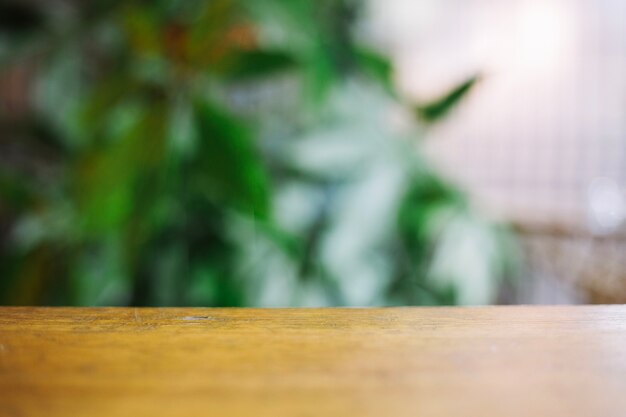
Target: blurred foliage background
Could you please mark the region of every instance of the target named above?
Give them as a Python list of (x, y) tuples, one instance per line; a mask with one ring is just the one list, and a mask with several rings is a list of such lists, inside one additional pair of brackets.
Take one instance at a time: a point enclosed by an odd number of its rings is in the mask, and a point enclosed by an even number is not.
[(351, 0), (60, 1), (2, 1), (0, 8), (0, 66), (11, 80), (0, 85), (5, 102), (0, 118), (0, 302), (4, 304), (82, 305), (273, 306), (486, 304), (497, 301), (503, 279), (515, 275), (516, 248), (505, 228), (485, 221), (468, 203), (463, 193), (433, 170), (420, 148), (432, 125), (445, 122), (445, 116), (471, 88), (476, 79), (450, 88), (450, 93), (433, 103), (408, 103), (394, 91), (392, 64), (361, 37), (367, 5)]

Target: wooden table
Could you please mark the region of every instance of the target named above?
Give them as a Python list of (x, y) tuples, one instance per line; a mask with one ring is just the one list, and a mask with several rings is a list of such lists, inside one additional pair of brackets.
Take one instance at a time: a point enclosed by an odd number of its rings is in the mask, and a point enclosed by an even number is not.
[(0, 308), (0, 416), (273, 416), (456, 416), (596, 416), (611, 417), (626, 416), (626, 306), (580, 307), (408, 308), (380, 309), (108, 309)]

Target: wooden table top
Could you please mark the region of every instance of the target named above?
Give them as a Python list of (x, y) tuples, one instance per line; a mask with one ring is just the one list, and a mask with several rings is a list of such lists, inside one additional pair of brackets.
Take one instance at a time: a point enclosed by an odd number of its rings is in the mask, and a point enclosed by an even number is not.
[(0, 416), (274, 416), (483, 416), (626, 416), (626, 306), (581, 306), (575, 307), (407, 308), (375, 309), (140, 309), (0, 308)]

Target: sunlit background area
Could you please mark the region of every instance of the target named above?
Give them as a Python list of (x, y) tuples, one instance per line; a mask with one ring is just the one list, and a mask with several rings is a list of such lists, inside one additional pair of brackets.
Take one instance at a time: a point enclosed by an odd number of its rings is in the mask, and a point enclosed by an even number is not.
[(434, 97), (450, 85), (473, 74), (482, 74), (482, 82), (446, 122), (432, 131), (426, 147), (440, 169), (466, 188), (472, 199), (493, 218), (499, 218), (514, 225), (525, 250), (524, 290), (517, 296), (527, 302), (624, 302), (626, 290), (623, 225), (626, 207), (624, 197), (626, 115), (626, 3), (619, 1), (510, 0), (506, 2), (475, 0), (471, 1), (400, 1), (376, 3), (374, 33), (391, 52), (397, 69), (396, 80), (403, 93), (414, 98)]
[(0, 2), (0, 302), (4, 304), (83, 305), (330, 306), (428, 305), (514, 303), (626, 303), (625, 217), (626, 145), (626, 3), (621, 1), (509, 0), (253, 0), (129, 1), (18, 0)]

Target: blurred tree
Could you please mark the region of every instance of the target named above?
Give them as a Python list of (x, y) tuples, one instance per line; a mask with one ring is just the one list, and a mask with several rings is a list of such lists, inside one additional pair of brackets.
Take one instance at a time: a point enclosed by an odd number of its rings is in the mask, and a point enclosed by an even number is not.
[[(32, 62), (37, 74), (32, 81), (32, 111), (9, 128), (3, 142), (22, 140), (25, 159), (0, 166), (1, 302), (16, 304), (131, 305), (352, 305), (486, 303), (494, 299), (497, 281), (506, 275), (511, 252), (506, 233), (475, 216), (462, 194), (436, 175), (419, 153), (419, 125), (412, 113), (436, 123), (471, 87), (472, 80), (438, 102), (412, 110), (394, 95), (391, 64), (352, 35), (360, 10), (359, 2), (347, 0), (263, 0), (112, 1), (32, 3), (32, 10), (13, 2), (9, 8), (18, 15), (0, 30), (0, 56), (5, 66)], [(27, 164), (51, 167), (42, 175), (31, 175)], [(44, 163), (33, 157), (45, 152)]]

